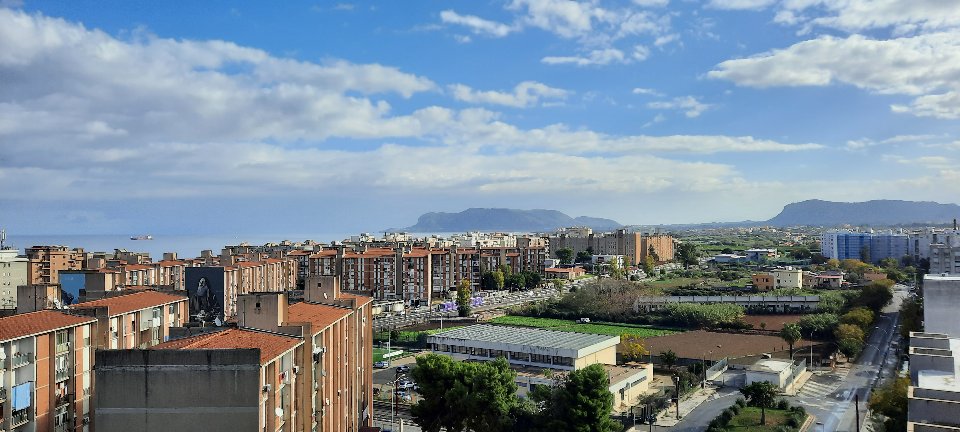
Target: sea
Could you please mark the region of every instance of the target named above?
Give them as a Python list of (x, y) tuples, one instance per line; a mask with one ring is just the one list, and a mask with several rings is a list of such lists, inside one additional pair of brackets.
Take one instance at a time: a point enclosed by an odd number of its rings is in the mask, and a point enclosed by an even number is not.
[(179, 258), (191, 258), (199, 256), (202, 250), (211, 250), (218, 255), (224, 246), (240, 244), (244, 242), (254, 245), (260, 245), (271, 242), (278, 243), (284, 240), (295, 242), (310, 240), (325, 243), (344, 240), (357, 233), (322, 233), (309, 235), (162, 235), (153, 234), (153, 240), (132, 240), (130, 235), (14, 235), (8, 234), (5, 245), (18, 249), (23, 253), (25, 248), (37, 245), (61, 245), (73, 248), (79, 247), (88, 252), (105, 252), (112, 253), (116, 249), (124, 249), (131, 252), (146, 252), (156, 261), (160, 260), (165, 252), (175, 252)]

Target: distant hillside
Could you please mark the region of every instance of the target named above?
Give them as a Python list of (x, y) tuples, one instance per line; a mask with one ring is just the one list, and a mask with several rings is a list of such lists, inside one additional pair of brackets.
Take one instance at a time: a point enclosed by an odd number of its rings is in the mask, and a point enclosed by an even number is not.
[(471, 208), (458, 213), (430, 212), (419, 217), (417, 224), (402, 230), (410, 232), (451, 232), (484, 231), (537, 232), (553, 231), (559, 228), (575, 226), (587, 226), (597, 230), (610, 230), (619, 228), (623, 225), (609, 219), (597, 218), (584, 216), (573, 218), (559, 211), (538, 209), (532, 210), (525, 210), (498, 208)]
[(940, 223), (952, 221), (953, 218), (960, 218), (960, 206), (953, 204), (942, 204), (934, 202), (924, 202), (889, 200), (877, 200), (851, 203), (816, 200), (808, 200), (786, 205), (780, 214), (767, 221), (768, 225), (781, 226), (808, 225), (815, 226), (832, 226), (845, 224), (858, 225), (889, 225), (919, 223)]

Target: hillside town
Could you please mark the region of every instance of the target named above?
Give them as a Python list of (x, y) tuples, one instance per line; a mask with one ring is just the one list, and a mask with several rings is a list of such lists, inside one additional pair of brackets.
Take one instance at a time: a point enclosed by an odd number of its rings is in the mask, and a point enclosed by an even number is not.
[[(739, 397), (764, 388), (776, 395), (770, 409), (787, 427), (802, 428), (814, 422), (841, 431), (861, 422), (906, 421), (888, 413), (876, 395), (899, 391), (909, 381), (910, 423), (953, 425), (949, 392), (960, 391), (938, 378), (955, 370), (949, 360), (952, 338), (960, 336), (949, 315), (960, 289), (955, 258), (960, 252), (960, 230), (955, 226), (906, 230), (773, 228), (665, 233), (620, 229), (607, 233), (576, 226), (549, 233), (469, 233), (418, 238), (405, 233), (363, 234), (325, 243), (312, 241), (230, 245), (191, 258), (126, 251), (96, 252), (54, 244), (0, 250), (3, 269), (0, 332), (3, 357), (3, 427), (7, 430), (169, 430), (201, 422), (216, 429), (254, 424), (276, 430), (379, 430), (455, 424), (490, 413), (461, 410), (440, 414), (436, 402), (451, 399), (450, 386), (471, 374), (504, 381), (507, 391), (479, 388), (457, 397), (494, 397), (519, 410), (527, 400), (549, 403), (577, 376), (602, 375), (603, 387), (577, 389), (595, 393), (603, 419), (627, 427), (716, 429), (737, 416)], [(520, 421), (511, 410), (498, 414), (507, 425)], [(153, 413), (193, 408), (172, 418)], [(231, 415), (207, 416), (229, 405)]]

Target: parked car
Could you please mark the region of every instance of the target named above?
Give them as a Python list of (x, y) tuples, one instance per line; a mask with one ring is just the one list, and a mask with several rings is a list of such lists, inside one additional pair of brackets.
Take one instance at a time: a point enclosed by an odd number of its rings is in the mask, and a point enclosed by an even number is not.
[(579, 318), (577, 322), (580, 323), (589, 323), (591, 322), (590, 318), (582, 317), (584, 318)]
[(399, 373), (404, 373), (409, 372), (411, 368), (410, 367), (409, 365), (401, 365), (396, 367), (396, 371)]
[(374, 367), (380, 369), (385, 369), (390, 367), (390, 363), (387, 361), (379, 361), (374, 363)]

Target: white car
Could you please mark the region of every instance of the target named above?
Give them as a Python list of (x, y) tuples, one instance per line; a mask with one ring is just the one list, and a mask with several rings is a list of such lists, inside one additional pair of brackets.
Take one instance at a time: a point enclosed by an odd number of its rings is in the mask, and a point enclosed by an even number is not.
[(390, 367), (390, 363), (387, 361), (379, 361), (374, 363), (374, 367), (380, 369), (385, 369)]

